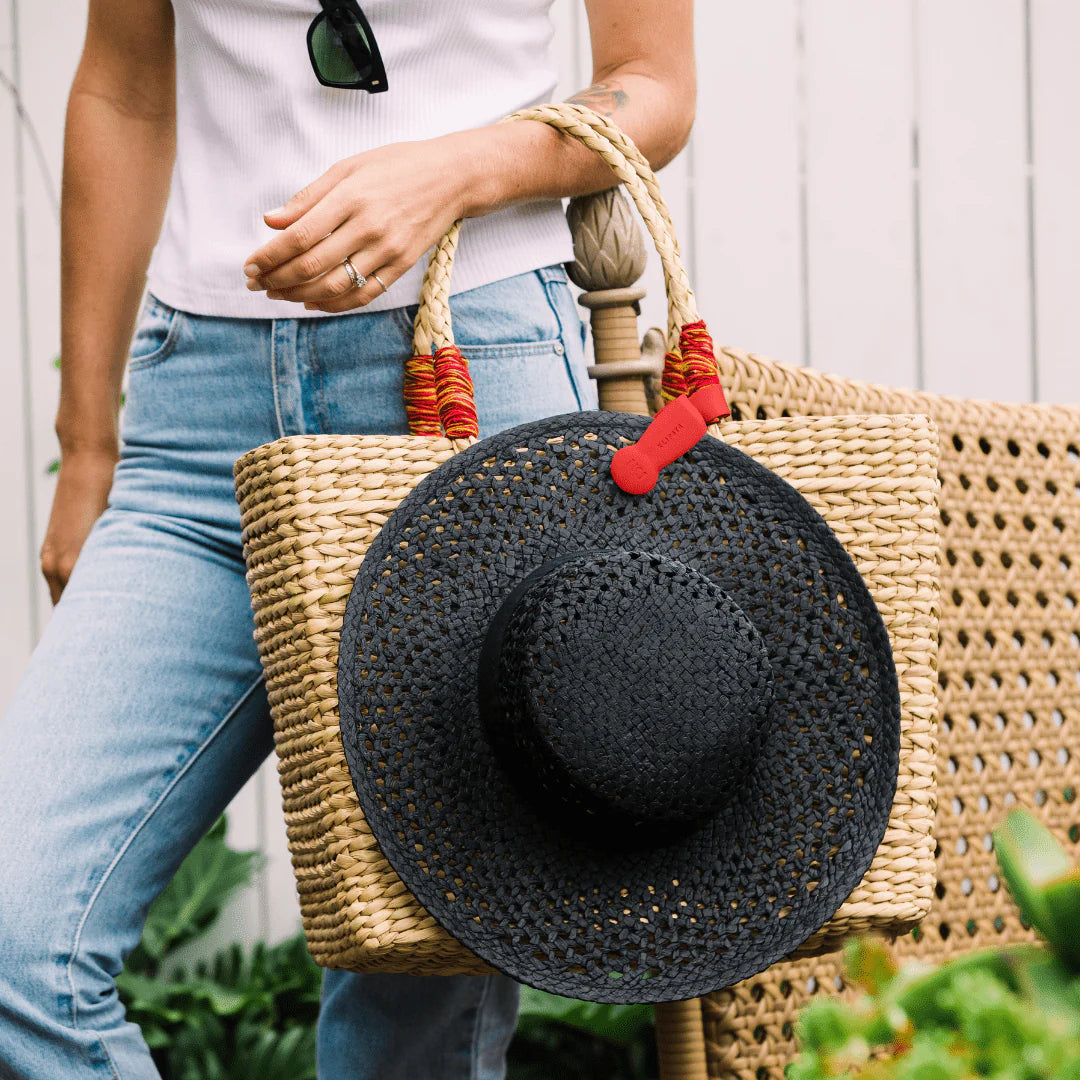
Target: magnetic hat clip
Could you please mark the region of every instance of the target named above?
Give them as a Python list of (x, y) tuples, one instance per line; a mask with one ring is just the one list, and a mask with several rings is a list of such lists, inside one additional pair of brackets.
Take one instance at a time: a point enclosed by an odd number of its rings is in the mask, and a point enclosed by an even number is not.
[(673, 399), (657, 413), (642, 436), (635, 444), (620, 448), (613, 457), (611, 464), (612, 477), (619, 488), (628, 494), (639, 495), (648, 493), (656, 484), (660, 471), (694, 447), (706, 433), (707, 422), (730, 413), (723, 391), (718, 383), (712, 383), (690, 394), (683, 394)]

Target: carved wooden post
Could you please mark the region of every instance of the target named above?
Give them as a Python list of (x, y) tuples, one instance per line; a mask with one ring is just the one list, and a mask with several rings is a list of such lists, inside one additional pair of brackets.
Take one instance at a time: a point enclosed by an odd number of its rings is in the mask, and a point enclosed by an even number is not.
[(654, 1011), (660, 1080), (709, 1080), (703, 1024), (702, 999), (656, 1003)]
[(595, 361), (589, 372), (598, 382), (600, 408), (648, 415), (651, 401), (645, 382), (655, 375), (657, 382), (663, 359), (662, 336), (658, 358), (654, 349), (643, 359), (637, 328), (638, 302), (645, 294), (644, 288), (636, 284), (646, 266), (646, 252), (643, 235), (628, 201), (619, 187), (572, 199), (566, 214), (574, 237), (575, 262), (567, 264), (567, 272), (575, 284), (587, 291), (578, 298), (581, 304), (590, 309)]

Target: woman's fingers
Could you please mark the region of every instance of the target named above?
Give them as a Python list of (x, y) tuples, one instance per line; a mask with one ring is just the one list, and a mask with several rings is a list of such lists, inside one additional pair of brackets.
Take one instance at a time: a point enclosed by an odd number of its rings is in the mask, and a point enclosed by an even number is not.
[(312, 246), (275, 269), (260, 276), (256, 283), (249, 279), (248, 288), (255, 290), (263, 287), (284, 299), (303, 299), (316, 294), (296, 291), (308, 285), (314, 285), (333, 273), (335, 267), (341, 267), (343, 283), (335, 274), (334, 278), (343, 289), (351, 283), (342, 263), (346, 256), (355, 255), (370, 238), (362, 235), (353, 222), (349, 221), (328, 235), (324, 234)]
[[(353, 282), (341, 260), (334, 261), (330, 268), (319, 276), (287, 288), (272, 288), (267, 290), (267, 298), (286, 300), (295, 302), (328, 300), (340, 297), (354, 288)], [(358, 273), (363, 273), (358, 264), (358, 257), (351, 260)]]
[(351, 159), (343, 159), (334, 163), (320, 176), (296, 193), (281, 206), (268, 211), (264, 214), (264, 218), (273, 218), (282, 224), (287, 224), (312, 208), (341, 182), (350, 172)]
[[(384, 240), (366, 247), (346, 244), (329, 249), (333, 254), (327, 270), (317, 277), (286, 288), (267, 289), (268, 298), (301, 302), (308, 301), (320, 304), (345, 298), (359, 298), (362, 304), (382, 293), (382, 287), (373, 277), (373, 270), (389, 286), (391, 282), (383, 268), (392, 271), (396, 280), (401, 271), (393, 271), (394, 264), (400, 261), (398, 253)], [(357, 288), (343, 263), (343, 257), (337, 254), (344, 249), (356, 273), (368, 279), (367, 283)], [(316, 250), (320, 250), (332, 241), (325, 239)], [(349, 307), (357, 306), (350, 302)]]
[(275, 264), (262, 263), (266, 267), (257, 274), (252, 274), (249, 269), (251, 262), (246, 268), (248, 289), (277, 288), (288, 287), (316, 277), (344, 258), (348, 250), (337, 253), (345, 242), (339, 227), (349, 219), (344, 208), (337, 210), (323, 203), (291, 225), (271, 244), (280, 240), (280, 245), (274, 249)]
[(47, 529), (40, 552), (41, 570), (47, 582), (52, 602), (57, 603), (66, 585), (82, 546), (94, 523), (106, 508), (117, 455), (110, 451), (63, 453)]
[[(318, 243), (350, 217), (350, 210), (342, 193), (336, 191), (336, 181), (324, 186), (327, 174), (295, 196), (277, 215), (266, 214), (267, 223), (282, 230), (249, 257), (244, 268), (247, 277), (269, 283), (271, 272), (279, 272), (285, 265), (304, 258)], [(305, 278), (275, 277), (272, 284), (289, 285)], [(292, 273), (297, 273), (304, 264), (299, 263), (292, 266)], [(306, 276), (312, 277), (326, 269), (325, 266)]]
[[(328, 299), (313, 300), (305, 303), (305, 308), (335, 313), (352, 310), (363, 306), (383, 292), (383, 284), (375, 278), (375, 273), (388, 290), (409, 267), (389, 264), (377, 267), (374, 271), (364, 270), (357, 264), (358, 272), (363, 273), (367, 279), (365, 284), (359, 288), (351, 287), (344, 293)], [(346, 269), (342, 266), (340, 271), (348, 277)], [(359, 260), (353, 259), (355, 265)]]
[[(265, 219), (281, 232), (259, 248), (245, 264), (251, 290), (266, 289), (271, 298), (310, 303), (329, 311), (349, 310), (379, 296), (383, 288), (373, 277), (376, 272), (388, 287), (433, 245), (459, 215), (459, 187), (449, 184), (443, 171), (429, 168), (432, 141), (391, 144), (342, 160)], [(372, 280), (357, 290), (341, 262), (349, 255), (356, 271)]]

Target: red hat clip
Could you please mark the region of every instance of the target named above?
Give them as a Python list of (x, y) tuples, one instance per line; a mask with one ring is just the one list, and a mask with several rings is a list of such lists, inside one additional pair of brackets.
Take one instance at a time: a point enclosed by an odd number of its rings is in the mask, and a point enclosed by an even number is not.
[(655, 486), (661, 470), (694, 447), (705, 434), (708, 422), (730, 413), (723, 391), (718, 383), (711, 383), (690, 394), (683, 394), (673, 399), (657, 413), (642, 436), (635, 444), (620, 448), (611, 459), (611, 473), (618, 487), (629, 494), (638, 495), (647, 493)]

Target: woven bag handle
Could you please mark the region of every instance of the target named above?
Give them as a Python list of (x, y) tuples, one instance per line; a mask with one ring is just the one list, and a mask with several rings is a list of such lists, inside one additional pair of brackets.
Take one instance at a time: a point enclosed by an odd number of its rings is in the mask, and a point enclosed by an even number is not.
[[(661, 259), (668, 302), (668, 325), (663, 390), (666, 401), (710, 385), (719, 389), (719, 378), (711, 338), (697, 313), (695, 301), (683, 264), (669, 213), (651, 167), (629, 137), (613, 123), (586, 106), (565, 102), (532, 106), (504, 117), (500, 122), (528, 119), (544, 122), (581, 141), (605, 160), (634, 199)], [(405, 397), (411, 433), (464, 438), (475, 438), (479, 432), (467, 362), (454, 344), (449, 299), (451, 273), (462, 221), (455, 222), (433, 251), (425, 273), (414, 328), (414, 349), (405, 369)], [(712, 421), (727, 415), (725, 403), (707, 418)]]

